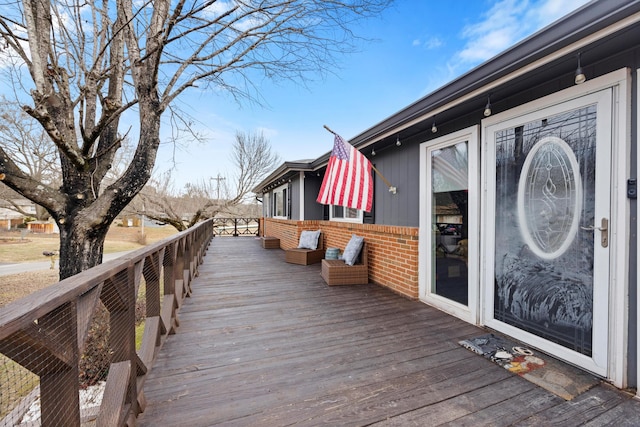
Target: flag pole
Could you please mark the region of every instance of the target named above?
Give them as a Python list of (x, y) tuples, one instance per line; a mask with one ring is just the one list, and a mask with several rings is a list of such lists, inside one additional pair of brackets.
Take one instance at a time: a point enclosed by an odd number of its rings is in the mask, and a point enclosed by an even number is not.
[[(383, 181), (387, 186), (389, 188), (389, 192), (396, 194), (397, 188), (391, 185), (389, 181), (380, 173), (376, 167), (371, 164), (371, 167), (374, 171)], [(328, 131), (336, 136), (338, 136), (338, 134), (327, 126), (328, 125), (323, 125), (324, 128)]]

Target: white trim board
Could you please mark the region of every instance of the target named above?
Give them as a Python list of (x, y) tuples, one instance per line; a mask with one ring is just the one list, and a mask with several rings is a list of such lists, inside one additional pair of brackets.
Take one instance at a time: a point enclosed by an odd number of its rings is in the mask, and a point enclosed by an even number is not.
[[(636, 304), (636, 326), (637, 330), (636, 345), (636, 397), (640, 400), (640, 323), (638, 311), (640, 310), (640, 281), (636, 275), (636, 294), (637, 299)], [(636, 72), (636, 142), (636, 172), (635, 177), (637, 181), (637, 170), (640, 164), (640, 149), (638, 149), (638, 142), (640, 139), (640, 68)], [(637, 275), (637, 268), (640, 264), (640, 252), (638, 249), (638, 243), (640, 240), (637, 233), (637, 225), (636, 228), (636, 273)]]

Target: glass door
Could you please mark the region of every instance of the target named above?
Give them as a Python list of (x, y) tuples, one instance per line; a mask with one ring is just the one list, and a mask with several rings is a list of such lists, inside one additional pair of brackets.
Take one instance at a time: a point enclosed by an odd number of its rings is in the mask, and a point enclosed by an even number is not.
[(486, 282), (488, 296), (485, 309), (487, 324), (543, 349), (547, 349), (595, 372), (605, 374), (607, 355), (610, 189), (610, 92), (604, 91), (487, 127), (487, 162), (491, 162), (491, 169), (487, 174), (493, 200), (487, 211), (489, 249), (493, 256)]
[(477, 153), (477, 127), (442, 137), (422, 145), (421, 170), (424, 186), (424, 206), (421, 211), (420, 242), (426, 241), (421, 248), (420, 280), (421, 298), (427, 302), (471, 322), (476, 324), (477, 300), (477, 274), (476, 276), (478, 235), (477, 228), (477, 190), (474, 184), (478, 182)]
[(431, 207), (431, 228), (433, 232), (433, 243), (435, 247), (431, 254), (431, 268), (432, 278), (430, 292), (466, 306), (468, 305), (468, 279), (467, 258), (468, 236), (468, 141), (462, 141), (453, 145), (429, 150), (431, 177), (432, 202)]

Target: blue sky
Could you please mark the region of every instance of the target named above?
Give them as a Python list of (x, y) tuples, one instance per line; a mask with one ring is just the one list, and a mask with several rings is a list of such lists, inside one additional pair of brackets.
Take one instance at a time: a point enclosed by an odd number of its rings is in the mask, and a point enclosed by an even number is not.
[(200, 182), (218, 174), (230, 175), (233, 171), (229, 158), (236, 131), (263, 132), (283, 161), (317, 158), (331, 150), (334, 137), (323, 128), (324, 123), (348, 140), (563, 16), (585, 4), (585, 0), (398, 0), (395, 5), (378, 18), (367, 22), (356, 29), (357, 33), (371, 40), (361, 44), (359, 52), (340, 58), (341, 68), (321, 81), (312, 82), (305, 87), (291, 83), (285, 84), (267, 83), (262, 85), (262, 93), (268, 105), (239, 105), (229, 97), (190, 93), (182, 102), (192, 107), (192, 113), (199, 122), (200, 131), (208, 136), (205, 144), (195, 143), (177, 150), (172, 146), (162, 147), (156, 168), (163, 171), (172, 167), (172, 157), (177, 161), (173, 174), (176, 190), (188, 182)]

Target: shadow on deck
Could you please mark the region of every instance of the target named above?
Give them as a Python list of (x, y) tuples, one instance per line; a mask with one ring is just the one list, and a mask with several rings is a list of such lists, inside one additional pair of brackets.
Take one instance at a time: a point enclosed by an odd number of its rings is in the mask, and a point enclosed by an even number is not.
[(253, 426), (318, 425), (434, 426), (443, 424), (460, 425), (639, 425), (640, 402), (606, 384), (595, 387), (569, 402), (540, 388), (459, 346), (459, 340), (484, 333), (484, 331), (419, 302), (407, 300), (379, 286), (365, 285), (329, 287), (320, 278), (320, 264), (305, 266), (284, 263), (284, 251), (263, 249), (255, 238), (214, 238), (193, 285), (193, 294), (180, 309), (180, 328), (164, 345), (145, 384), (146, 410), (138, 419), (140, 426), (200, 426), (223, 425)]

